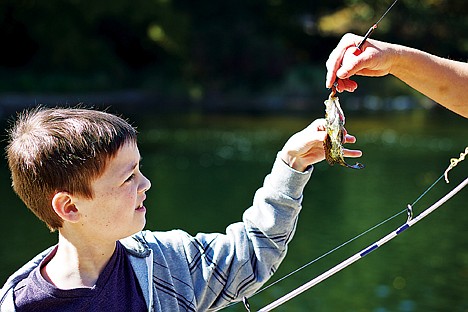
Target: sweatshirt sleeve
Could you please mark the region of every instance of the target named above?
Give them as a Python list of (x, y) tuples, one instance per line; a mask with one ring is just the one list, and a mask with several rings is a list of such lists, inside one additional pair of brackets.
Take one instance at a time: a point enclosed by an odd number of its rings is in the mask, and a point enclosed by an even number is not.
[(226, 234), (197, 234), (185, 248), (188, 259), (195, 291), (195, 296), (199, 310), (215, 310), (233, 301), (239, 301), (245, 296), (251, 296), (270, 278), (286, 255), (287, 247), (295, 231), (298, 215), (301, 208), (303, 190), (311, 175), (312, 168), (304, 172), (295, 171), (277, 157), (270, 174), (266, 176), (263, 186), (257, 190), (253, 201), (253, 205), (244, 212), (242, 222), (231, 224), (226, 230)]

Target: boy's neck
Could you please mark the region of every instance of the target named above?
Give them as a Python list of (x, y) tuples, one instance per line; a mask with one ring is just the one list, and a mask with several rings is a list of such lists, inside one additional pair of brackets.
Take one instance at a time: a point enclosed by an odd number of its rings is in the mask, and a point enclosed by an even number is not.
[(61, 289), (70, 289), (88, 287), (93, 287), (102, 272), (115, 251), (116, 246), (116, 242), (105, 244), (100, 244), (96, 242), (92, 244), (81, 242), (72, 242), (66, 238), (59, 232), (59, 241), (56, 253), (50, 261), (41, 268), (41, 275), (50, 283)]

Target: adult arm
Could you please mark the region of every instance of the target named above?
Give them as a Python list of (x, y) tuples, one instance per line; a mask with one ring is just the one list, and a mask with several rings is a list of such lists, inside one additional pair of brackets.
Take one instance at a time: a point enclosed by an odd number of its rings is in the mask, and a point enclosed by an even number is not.
[(353, 92), (357, 87), (357, 83), (349, 79), (354, 75), (377, 77), (391, 74), (425, 95), (454, 112), (468, 118), (468, 105), (465, 100), (465, 90), (468, 83), (468, 63), (455, 61), (439, 57), (410, 47), (369, 39), (363, 45), (361, 53), (355, 53), (357, 45), (363, 38), (352, 34), (346, 34), (341, 40), (337, 46), (332, 52), (326, 64), (327, 68), (326, 86), (330, 88), (337, 77), (339, 78), (337, 90), (340, 92), (347, 91)]

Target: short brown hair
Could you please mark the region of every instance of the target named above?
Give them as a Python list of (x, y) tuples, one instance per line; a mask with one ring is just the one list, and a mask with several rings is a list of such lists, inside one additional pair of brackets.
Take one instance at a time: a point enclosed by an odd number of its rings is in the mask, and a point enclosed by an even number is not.
[(62, 226), (63, 221), (52, 208), (51, 201), (56, 192), (63, 191), (89, 198), (93, 197), (91, 182), (103, 173), (109, 159), (111, 159), (125, 143), (136, 142), (137, 132), (128, 122), (119, 117), (106, 112), (80, 108), (52, 108), (39, 107), (21, 112), (9, 132), (9, 143), (6, 149), (8, 164), (11, 172), (12, 184), (14, 190), (30, 210), (34, 212), (38, 218), (45, 222), (52, 232)]

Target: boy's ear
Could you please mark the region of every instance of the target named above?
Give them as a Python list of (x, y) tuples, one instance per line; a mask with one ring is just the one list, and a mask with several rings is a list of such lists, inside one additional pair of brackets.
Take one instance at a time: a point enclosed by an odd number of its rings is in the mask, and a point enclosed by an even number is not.
[(65, 221), (69, 222), (74, 223), (78, 222), (80, 217), (78, 210), (73, 202), (73, 198), (71, 194), (67, 192), (62, 191), (55, 194), (52, 199), (52, 206), (54, 210), (59, 216), (61, 218)]

